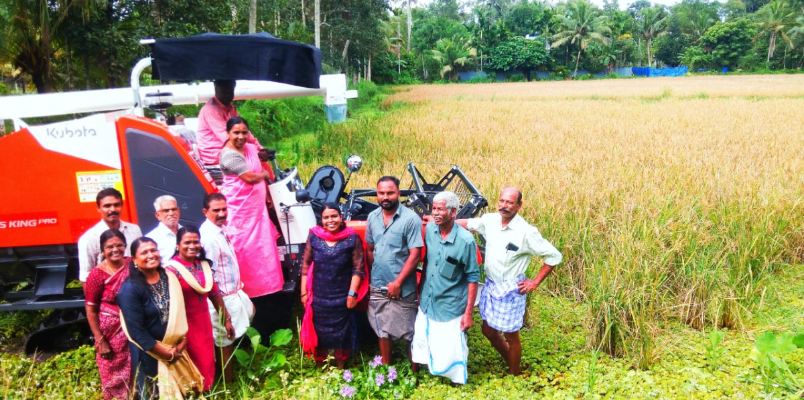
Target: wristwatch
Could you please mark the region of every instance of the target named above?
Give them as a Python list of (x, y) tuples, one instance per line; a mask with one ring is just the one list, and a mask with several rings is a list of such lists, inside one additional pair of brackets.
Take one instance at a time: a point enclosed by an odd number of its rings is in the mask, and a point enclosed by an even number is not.
[(357, 297), (357, 293), (354, 291), (350, 290), (348, 293), (348, 296), (353, 297)]

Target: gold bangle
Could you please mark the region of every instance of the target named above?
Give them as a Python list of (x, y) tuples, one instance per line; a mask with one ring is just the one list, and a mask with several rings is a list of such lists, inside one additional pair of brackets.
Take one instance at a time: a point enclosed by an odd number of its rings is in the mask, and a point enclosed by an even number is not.
[(171, 353), (171, 357), (169, 360), (165, 360), (168, 362), (172, 362), (175, 358), (175, 353), (171, 352), (170, 355)]

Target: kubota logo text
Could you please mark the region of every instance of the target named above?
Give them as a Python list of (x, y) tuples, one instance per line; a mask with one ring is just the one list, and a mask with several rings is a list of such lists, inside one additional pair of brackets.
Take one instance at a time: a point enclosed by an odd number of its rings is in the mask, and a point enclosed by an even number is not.
[(80, 128), (76, 127), (75, 131), (65, 126), (63, 127), (59, 127), (47, 128), (47, 135), (53, 138), (59, 139), (66, 138), (80, 137), (97, 136), (97, 132), (95, 129), (84, 126)]

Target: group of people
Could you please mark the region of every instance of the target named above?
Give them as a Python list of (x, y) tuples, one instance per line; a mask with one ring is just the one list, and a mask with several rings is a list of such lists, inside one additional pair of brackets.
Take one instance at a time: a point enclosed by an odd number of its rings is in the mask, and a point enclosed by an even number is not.
[(179, 224), (182, 208), (173, 196), (163, 195), (153, 201), (158, 225), (144, 236), (138, 226), (122, 220), (123, 195), (114, 188), (102, 189), (95, 198), (101, 220), (82, 235), (78, 242), (80, 279), (84, 284), (87, 316), (97, 350), (97, 360), (105, 399), (127, 399), (133, 393), (139, 398), (183, 398), (186, 393), (203, 393), (212, 387), (217, 365), (226, 381), (232, 378), (231, 358), (234, 343), (251, 324), (266, 338), (277, 328), (286, 326), (290, 313), (289, 307), (274, 307), (292, 301), (281, 291), (284, 283), (276, 241), (279, 235), (268, 216), (266, 178), (273, 176), (264, 169), (257, 154), (260, 149), (249, 132), (247, 124), (232, 108), (234, 81), (218, 81), (216, 85), (216, 97), (201, 110), (198, 141), (201, 154), (213, 158), (224, 177), (220, 192), (205, 195), (202, 210), (205, 218), (200, 227)]
[[(453, 192), (440, 192), (434, 196), (428, 222), (422, 233), (422, 222), (417, 214), (399, 204), (400, 191), (398, 178), (386, 176), (377, 181), (377, 197), (380, 207), (368, 216), (366, 235), (366, 261), (370, 269), (368, 321), (379, 338), (379, 348), (383, 363), (390, 365), (393, 341), (410, 342), (410, 365), (415, 372), (418, 364), (426, 364), (432, 374), (446, 377), (456, 384), (466, 384), (468, 352), (466, 332), (473, 324), (473, 312), (477, 297), (480, 274), (476, 242), (470, 230), (486, 237), (485, 282), (480, 293), (479, 306), (483, 334), (502, 357), (513, 375), (520, 374), (522, 349), (519, 332), (523, 325), (527, 293), (535, 290), (562, 260), (561, 253), (518, 214), (522, 204), (522, 192), (512, 187), (503, 188), (497, 204), (497, 212), (466, 220), (455, 220), (461, 202)], [(545, 262), (534, 279), (527, 279), (525, 273), (533, 256), (541, 256)], [(420, 260), (423, 268), (417, 288), (416, 267)]]
[[(94, 266), (80, 261), (89, 325), (95, 339), (98, 363), (105, 399), (127, 399), (133, 388), (140, 398), (152, 398), (158, 395), (180, 398), (189, 391), (200, 393), (210, 389), (214, 380), (217, 360), (226, 381), (231, 380), (231, 357), (234, 341), (244, 334), (255, 314), (255, 303), (264, 296), (265, 287), (242, 279), (244, 270), (234, 243), (235, 236), (228, 233), (227, 217), (231, 217), (227, 199), (222, 193), (211, 193), (204, 198), (203, 211), (206, 218), (200, 227), (179, 224), (180, 211), (176, 199), (170, 196), (160, 196), (155, 203), (159, 225), (143, 237), (136, 226), (120, 220), (122, 194), (110, 187), (97, 193), (97, 203), (106, 229), (97, 236), (95, 227), (86, 232), (79, 241), (81, 260), (95, 260)], [(274, 280), (283, 278), (277, 262)], [(272, 269), (267, 265), (261, 265), (254, 274)], [(106, 209), (101, 206), (111, 202), (115, 207)], [(252, 297), (245, 291), (247, 287), (255, 293)], [(97, 254), (89, 253), (95, 248), (99, 249)]]
[[(234, 82), (216, 82), (216, 96), (201, 110), (198, 141), (201, 158), (210, 170), (219, 169), (224, 179), (219, 193), (208, 194), (203, 201), (204, 222), (198, 227), (180, 224), (181, 208), (175, 198), (166, 194), (154, 200), (158, 225), (144, 236), (138, 226), (120, 219), (124, 196), (112, 187), (99, 192), (95, 201), (102, 219), (79, 239), (80, 280), (84, 281), (87, 314), (97, 350), (97, 360), (105, 399), (128, 398), (133, 391), (138, 398), (177, 397), (210, 390), (218, 365), (223, 379), (230, 380), (233, 345), (251, 324), (267, 339), (271, 331), (287, 324), (292, 306), (281, 291), (284, 283), (276, 241), (279, 235), (268, 214), (267, 181), (273, 177), (258, 155), (261, 149), (232, 105)], [(408, 341), (412, 368), (425, 363), (431, 372), (461, 384), (467, 383), (466, 331), (472, 326), (480, 274), (476, 244), (470, 230), (486, 235), (485, 282), (478, 296), (483, 333), (508, 364), (510, 374), (520, 374), (521, 345), (519, 335), (525, 311), (525, 294), (537, 288), (561, 260), (561, 254), (518, 214), (523, 199), (520, 190), (505, 187), (498, 200), (498, 212), (467, 220), (455, 220), (461, 202), (453, 192), (436, 194), (426, 227), (416, 213), (400, 205), (399, 179), (385, 175), (377, 183), (378, 208), (368, 216), (365, 239), (345, 225), (339, 204), (326, 203), (319, 225), (310, 230), (303, 257), (300, 298), (305, 310), (299, 338), (305, 352), (319, 364), (333, 356), (337, 367), (343, 368), (358, 343), (357, 303), (368, 296), (367, 320), (377, 336), (383, 364), (390, 364), (394, 341)], [(544, 265), (534, 279), (526, 279), (524, 274), (533, 255), (544, 257)], [(423, 267), (419, 283), (415, 272), (420, 263)]]
[[(472, 231), (486, 236), (485, 283), (479, 297), (482, 332), (508, 365), (510, 374), (520, 375), (522, 349), (519, 332), (523, 325), (526, 308), (526, 294), (536, 289), (562, 260), (561, 253), (518, 214), (522, 204), (522, 193), (514, 187), (504, 188), (499, 196), (497, 212), (466, 220), (455, 220), (461, 204), (457, 194), (442, 191), (434, 196), (426, 227), (415, 212), (400, 205), (400, 182), (396, 177), (384, 176), (377, 182), (377, 198), (380, 208), (369, 214), (366, 224), (365, 245), (355, 230), (345, 226), (339, 204), (326, 203), (322, 213), (320, 225), (311, 229), (304, 253), (300, 299), (306, 308), (300, 334), (302, 348), (320, 364), (328, 357), (333, 357), (338, 368), (343, 368), (352, 351), (357, 348), (357, 323), (353, 309), (363, 297), (368, 296), (367, 318), (379, 341), (380, 355), (384, 364), (390, 364), (394, 341), (409, 342), (411, 369), (417, 370), (419, 364), (427, 365), (432, 374), (446, 377), (458, 384), (466, 384), (468, 351), (466, 332), (473, 324), (473, 311), (477, 300), (480, 272), (477, 246)], [(534, 279), (527, 279), (525, 273), (533, 255), (543, 257), (544, 264)], [(416, 269), (421, 262), (422, 272), (418, 283)]]

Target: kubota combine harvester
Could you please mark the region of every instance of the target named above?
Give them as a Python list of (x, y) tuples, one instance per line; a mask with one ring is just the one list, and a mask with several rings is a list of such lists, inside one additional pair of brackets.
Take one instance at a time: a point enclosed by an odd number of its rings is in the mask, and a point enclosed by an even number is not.
[[(69, 327), (85, 327), (83, 290), (76, 284), (78, 275), (77, 241), (99, 218), (95, 202), (96, 193), (106, 187), (115, 187), (125, 195), (121, 219), (138, 224), (144, 233), (157, 225), (152, 204), (155, 198), (166, 193), (176, 197), (182, 210), (180, 223), (199, 225), (204, 219), (200, 212), (203, 196), (218, 189), (193, 152), (192, 146), (181, 137), (195, 124), (191, 118), (184, 127), (166, 125), (161, 116), (169, 105), (204, 103), (215, 95), (212, 82), (139, 87), (140, 75), (150, 65), (155, 80), (189, 82), (219, 79), (237, 79), (235, 100), (324, 95), (327, 105), (345, 104), (346, 84), (345, 75), (321, 75), (321, 51), (312, 46), (281, 40), (266, 34), (232, 36), (207, 34), (186, 38), (143, 41), (151, 46), (151, 57), (140, 60), (131, 73), (132, 88), (0, 97), (0, 121), (13, 120), (16, 131), (0, 138), (0, 185), (5, 191), (0, 208), (0, 311), (57, 309), (28, 340), (26, 353), (57, 343)], [(287, 291), (296, 291), (306, 237), (325, 201), (339, 202), (349, 225), (364, 233), (367, 214), (377, 207), (375, 189), (356, 189), (346, 194), (348, 179), (336, 166), (321, 166), (304, 186), (295, 168), (280, 170), (273, 159), (277, 180), (269, 185), (281, 235), (280, 250)], [(407, 164), (410, 185), (402, 190), (403, 204), (424, 215), (429, 213), (433, 195), (449, 189), (461, 196), (462, 205), (457, 218), (476, 217), (488, 202), (456, 165)], [(95, 113), (78, 119), (38, 126), (26, 125), (24, 118)], [(354, 155), (346, 163), (350, 173), (359, 170), (363, 160)], [(146, 107), (156, 112), (156, 119), (144, 117)]]

